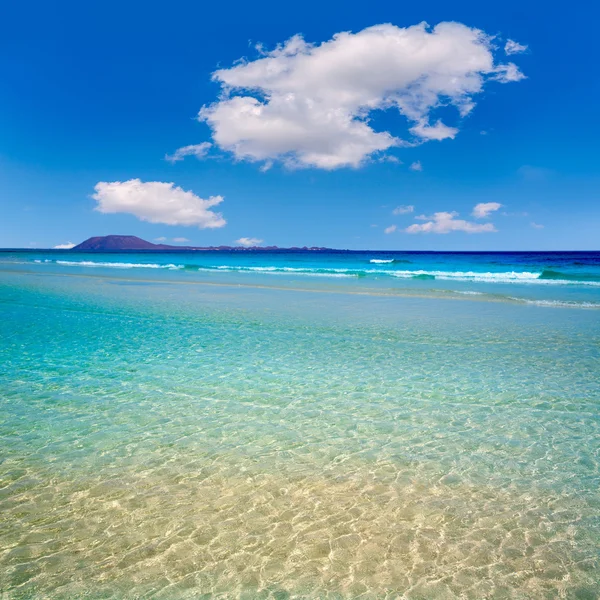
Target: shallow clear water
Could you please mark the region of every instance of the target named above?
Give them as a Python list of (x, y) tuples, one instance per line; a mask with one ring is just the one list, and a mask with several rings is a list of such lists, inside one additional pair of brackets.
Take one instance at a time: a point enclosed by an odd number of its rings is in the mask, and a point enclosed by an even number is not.
[[(505, 301), (486, 302), (478, 295), (439, 293), (354, 281), (354, 285), (318, 278), (308, 286), (285, 274), (273, 286), (262, 274), (219, 273), (207, 285), (178, 271), (79, 267), (69, 268), (51, 263), (20, 264), (13, 258), (0, 267), (0, 590), (8, 598), (220, 598), (597, 598), (600, 594), (600, 312), (565, 306), (565, 295), (554, 297), (564, 308)], [(582, 285), (576, 302), (598, 300)]]

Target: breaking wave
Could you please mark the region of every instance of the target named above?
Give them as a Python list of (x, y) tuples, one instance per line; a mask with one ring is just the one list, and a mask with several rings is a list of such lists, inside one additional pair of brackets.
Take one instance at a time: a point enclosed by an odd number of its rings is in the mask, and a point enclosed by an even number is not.
[(55, 263), (60, 265), (67, 266), (90, 267), (121, 268), (119, 269), (143, 268), (158, 269), (179, 270), (186, 267), (183, 265), (167, 264), (145, 263), (106, 262), (84, 261), (72, 261), (56, 260)]
[(407, 264), (409, 264), (413, 261), (402, 259), (371, 259), (368, 263), (375, 264), (398, 264), (402, 263)]
[(600, 286), (600, 274), (578, 273), (569, 273), (548, 269), (537, 271), (499, 271), (495, 272), (407, 269), (390, 268), (392, 262), (407, 262), (394, 259), (370, 259), (373, 268), (357, 268), (312, 267), (306, 266), (296, 267), (273, 265), (257, 266), (235, 265), (215, 265), (142, 263), (122, 262), (55, 260), (35, 260), (36, 263), (51, 263), (68, 267), (131, 269), (155, 269), (177, 271), (183, 270), (190, 271), (269, 274), (347, 278), (391, 278), (421, 280), (459, 281), (479, 283), (507, 283)]

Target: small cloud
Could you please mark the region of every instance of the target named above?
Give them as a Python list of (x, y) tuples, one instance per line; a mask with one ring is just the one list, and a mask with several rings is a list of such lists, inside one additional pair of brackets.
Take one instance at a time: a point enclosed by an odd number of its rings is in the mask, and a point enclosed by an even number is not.
[(264, 240), (258, 238), (242, 237), (234, 242), (238, 244), (247, 247), (251, 247), (256, 246), (262, 243)]
[(495, 202), (490, 202), (486, 203), (479, 203), (473, 208), (472, 215), (478, 219), (487, 218), (489, 217), (490, 213), (496, 211), (502, 207), (502, 204)]
[(259, 170), (264, 173), (268, 171), (272, 168), (273, 164), (274, 163), (270, 160), (268, 160), (261, 166)]
[[(422, 224), (413, 224), (404, 230), (408, 234), (427, 233), (446, 234), (453, 231), (462, 231), (470, 234), (473, 233), (496, 232), (495, 227), (490, 223), (481, 224), (455, 218), (459, 214), (456, 212), (437, 212), (426, 222)], [(417, 218), (422, 220), (427, 217), (421, 216)]]
[(453, 139), (459, 133), (457, 128), (450, 127), (443, 124), (441, 120), (438, 120), (435, 125), (430, 125), (425, 121), (421, 121), (410, 129), (411, 133), (426, 140), (434, 140), (441, 141), (445, 139)]
[(67, 242), (65, 243), (59, 244), (53, 247), (55, 249), (63, 249), (65, 250), (72, 249), (76, 244), (72, 242)]
[(139, 179), (133, 179), (128, 181), (102, 182), (97, 183), (92, 198), (97, 201), (96, 211), (107, 214), (122, 213), (134, 215), (140, 220), (152, 223), (160, 223), (170, 225), (197, 226), (201, 229), (208, 228), (219, 228), (226, 225), (226, 221), (220, 213), (212, 212), (212, 208), (222, 203), (224, 199), (222, 196), (214, 196), (204, 199), (171, 183), (155, 181), (151, 182), (143, 182)]
[(495, 79), (501, 83), (516, 82), (526, 78), (526, 77), (519, 69), (514, 63), (506, 63), (508, 64), (502, 65), (495, 69), (496, 74)]
[(166, 242), (167, 240), (167, 238), (163, 236), (162, 237), (158, 237), (153, 240), (160, 243)]
[(178, 243), (183, 243), (190, 242), (190, 240), (184, 237), (176, 237), (171, 241)]
[(397, 226), (396, 225), (392, 225), (384, 229), (384, 233), (386, 234), (390, 234), (396, 231), (397, 230)]
[(506, 55), (518, 54), (527, 51), (528, 47), (527, 45), (522, 45), (515, 41), (509, 39), (506, 43), (504, 49)]
[(484, 130), (482, 130), (481, 132), (480, 130), (480, 135), (484, 136), (488, 135), (488, 131)]
[(376, 224), (371, 224), (370, 227), (372, 228), (376, 228), (379, 226)]
[(531, 227), (537, 229), (543, 229), (544, 227), (544, 225), (543, 224), (539, 224), (534, 222), (531, 222)]
[(402, 161), (395, 156), (391, 155), (383, 155), (377, 159), (377, 162), (384, 163), (402, 164)]
[(393, 209), (392, 214), (397, 215), (412, 213), (414, 212), (414, 206), (412, 205), (401, 205)]
[(195, 156), (199, 159), (205, 157), (212, 145), (210, 142), (205, 142), (195, 145), (190, 145), (177, 149), (173, 155), (165, 155), (165, 160), (169, 162), (174, 163), (183, 160), (187, 156)]
[(422, 165), (420, 161), (416, 161), (412, 163), (409, 168), (414, 171), (421, 172), (423, 169)]

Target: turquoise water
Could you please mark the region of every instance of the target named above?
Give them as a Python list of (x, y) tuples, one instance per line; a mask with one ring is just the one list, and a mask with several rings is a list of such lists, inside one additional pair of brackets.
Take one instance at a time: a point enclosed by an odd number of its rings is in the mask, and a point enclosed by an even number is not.
[[(381, 255), (342, 257), (247, 255), (93, 255), (12, 253), (0, 257), (0, 592), (7, 598), (598, 598), (600, 594), (600, 312), (600, 287), (594, 285), (598, 256), (432, 256), (407, 263), (369, 263)], [(364, 271), (375, 268), (462, 273), (562, 273), (537, 283), (538, 276), (445, 276), (421, 280), (381, 273), (351, 274), (360, 262)], [(238, 267), (276, 267), (278, 271), (251, 271)], [(319, 276), (284, 269), (319, 269)], [(57, 260), (105, 265), (59, 264)]]
[(491, 253), (379, 252), (235, 252), (103, 253), (42, 251), (38, 252), (0, 252), (0, 269), (21, 272), (91, 275), (186, 282), (298, 288), (341, 290), (345, 292), (437, 296), (481, 295), (480, 300), (531, 303), (547, 306), (572, 306), (582, 308), (600, 308), (600, 252)]

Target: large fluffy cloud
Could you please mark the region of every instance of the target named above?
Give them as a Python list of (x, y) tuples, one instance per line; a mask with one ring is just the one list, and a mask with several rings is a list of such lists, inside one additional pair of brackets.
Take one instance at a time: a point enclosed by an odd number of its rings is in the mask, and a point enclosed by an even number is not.
[[(474, 108), (474, 98), (489, 80), (504, 82), (516, 81), (524, 77), (513, 63), (495, 64), (491, 39), (483, 31), (448, 21), (431, 29), (424, 23), (406, 28), (385, 24), (370, 27), (356, 33), (343, 32), (320, 44), (310, 44), (298, 35), (255, 60), (238, 62), (234, 67), (216, 70), (212, 78), (223, 87), (219, 100), (200, 109), (199, 118), (210, 126), (215, 144), (240, 159), (268, 162), (278, 160), (290, 166), (310, 166), (328, 169), (359, 165), (375, 152), (383, 152), (393, 147), (455, 137), (459, 129), (432, 118), (434, 110), (443, 105), (453, 105), (462, 117)], [(388, 131), (376, 131), (369, 119), (372, 111), (394, 109), (407, 119), (413, 138), (405, 141)]]
[(103, 213), (126, 213), (131, 214), (144, 221), (173, 225), (197, 226), (201, 228), (217, 228), (222, 227), (227, 223), (220, 213), (215, 213), (210, 209), (220, 204), (223, 200), (223, 196), (212, 196), (207, 199), (203, 199), (191, 192), (175, 186), (174, 183), (156, 182), (143, 182), (137, 178), (123, 182), (99, 182), (95, 187), (95, 193), (92, 197), (97, 201), (96, 210)]
[(414, 218), (427, 221), (421, 224), (414, 224), (405, 229), (406, 233), (414, 234), (419, 233), (427, 233), (446, 234), (455, 231), (462, 231), (468, 233), (473, 233), (496, 232), (495, 227), (490, 223), (481, 224), (455, 218), (458, 216), (458, 212), (438, 212), (429, 217), (423, 215)]

